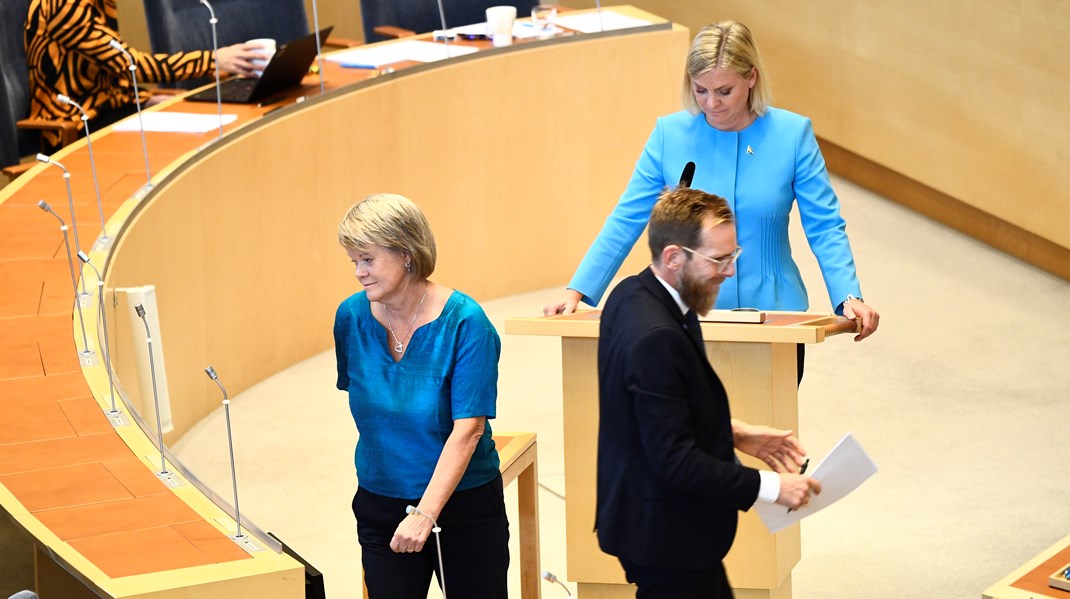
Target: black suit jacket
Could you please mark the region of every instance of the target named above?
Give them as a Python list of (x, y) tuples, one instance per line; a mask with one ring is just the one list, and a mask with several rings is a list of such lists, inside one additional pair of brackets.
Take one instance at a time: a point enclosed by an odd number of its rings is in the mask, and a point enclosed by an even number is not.
[(596, 530), (601, 548), (605, 552), (646, 566), (677, 569), (705, 569), (722, 560), (734, 540), (739, 510), (747, 510), (755, 502), (760, 484), (758, 471), (740, 465), (735, 457), (729, 407), (724, 387), (709, 363), (698, 330), (692, 338), (677, 304), (649, 269), (618, 284), (608, 299), (601, 316), (599, 350), (600, 417), (598, 451)]

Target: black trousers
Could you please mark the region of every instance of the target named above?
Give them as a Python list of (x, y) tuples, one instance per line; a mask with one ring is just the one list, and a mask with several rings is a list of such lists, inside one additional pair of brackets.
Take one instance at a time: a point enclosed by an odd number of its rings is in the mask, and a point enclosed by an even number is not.
[[(502, 478), (498, 478), (482, 486), (453, 493), (438, 519), (445, 574), (445, 590), (447, 597), (463, 599), (504, 599), (508, 597), (509, 534), (504, 502)], [(397, 527), (406, 516), (405, 506), (418, 504), (418, 499), (401, 499), (386, 497), (359, 488), (353, 500), (353, 510), (357, 520), (358, 538), (361, 545), (364, 576), (370, 599), (426, 599), (433, 572), (442, 587), (443, 573), (439, 567), (436, 535), (432, 532), (420, 553), (395, 553), (388, 547)]]
[(628, 581), (637, 585), (636, 599), (733, 599), (733, 595), (722, 563), (718, 562), (715, 566), (704, 570), (681, 570), (657, 568), (642, 565), (624, 559), (620, 559)]
[(801, 386), (801, 382), (803, 378), (805, 357), (805, 344), (799, 343), (801, 344), (797, 344), (797, 386)]

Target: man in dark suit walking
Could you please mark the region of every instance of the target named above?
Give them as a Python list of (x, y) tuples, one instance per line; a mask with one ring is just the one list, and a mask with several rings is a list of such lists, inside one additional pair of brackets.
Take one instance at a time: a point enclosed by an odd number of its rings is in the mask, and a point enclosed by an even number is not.
[[(733, 597), (721, 562), (734, 541), (739, 510), (746, 510), (757, 501), (775, 502), (794, 510), (807, 504), (812, 493), (820, 493), (820, 483), (796, 472), (805, 459), (803, 449), (789, 432), (732, 420), (725, 389), (707, 359), (697, 316), (711, 309), (722, 281), (735, 274), (735, 262), (742, 249), (736, 246), (735, 221), (724, 199), (698, 190), (681, 188), (665, 192), (652, 211), (648, 233), (653, 263), (648, 269), (621, 282), (610, 295), (601, 316), (599, 351), (600, 414), (596, 527), (601, 550), (618, 557), (630, 582), (638, 584), (637, 599), (716, 599)], [(760, 458), (776, 472), (754, 470), (738, 463), (733, 449)]]

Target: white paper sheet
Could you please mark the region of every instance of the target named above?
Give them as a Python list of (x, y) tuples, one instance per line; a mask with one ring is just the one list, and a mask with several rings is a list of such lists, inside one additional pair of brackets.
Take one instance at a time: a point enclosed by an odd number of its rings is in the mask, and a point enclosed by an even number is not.
[[(203, 133), (218, 130), (220, 122), (219, 114), (207, 114), (176, 112), (144, 112), (142, 115), (145, 132)], [(113, 130), (125, 132), (140, 131), (139, 117), (135, 114), (115, 124)], [(222, 123), (226, 125), (235, 121), (238, 115), (233, 114), (223, 114)]]
[[(564, 31), (558, 27), (552, 25), (548, 30), (542, 31), (537, 28), (529, 21), (515, 21), (513, 28), (513, 37), (517, 39), (526, 39), (539, 37), (541, 35), (550, 36), (558, 34)], [(483, 22), (453, 28), (450, 31), (458, 35), (487, 35), (487, 24)]]
[(837, 444), (820, 464), (811, 472), (811, 476), (822, 484), (822, 494), (813, 496), (809, 505), (796, 511), (788, 512), (784, 505), (761, 503), (755, 505), (758, 515), (770, 531), (775, 533), (829, 506), (850, 494), (877, 471), (877, 467), (851, 433), (847, 433)]
[(593, 12), (579, 15), (559, 14), (554, 21), (559, 26), (585, 33), (589, 33), (654, 25), (654, 22), (623, 15), (607, 9), (602, 9), (600, 18), (598, 12)]
[(403, 41), (374, 47), (362, 47), (324, 55), (325, 59), (339, 63), (344, 67), (377, 69), (384, 65), (409, 60), (428, 63), (477, 52), (477, 48), (452, 44), (448, 46), (445, 44), (421, 41)]

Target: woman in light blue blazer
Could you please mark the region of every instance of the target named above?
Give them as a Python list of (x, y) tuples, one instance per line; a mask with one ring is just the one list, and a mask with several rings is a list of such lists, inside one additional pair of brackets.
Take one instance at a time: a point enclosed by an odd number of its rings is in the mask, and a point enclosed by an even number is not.
[(630, 250), (644, 230), (657, 197), (665, 188), (677, 185), (688, 162), (696, 163), (692, 186), (725, 198), (736, 217), (738, 241), (743, 251), (737, 262), (737, 276), (723, 283), (715, 308), (720, 309), (747, 307), (769, 310), (803, 311), (809, 308), (807, 293), (789, 247), (788, 224), (792, 203), (797, 200), (803, 228), (820, 267), (834, 312), (863, 321), (856, 342), (875, 332), (880, 315), (863, 301), (843, 217), (809, 118), (769, 106), (770, 90), (758, 50), (749, 29), (739, 22), (725, 21), (703, 28), (692, 42), (686, 62), (682, 97), (686, 110), (659, 119), (637, 163), (627, 188), (585, 257), (564, 294), (543, 309), (547, 315), (573, 312), (580, 301), (596, 306)]

